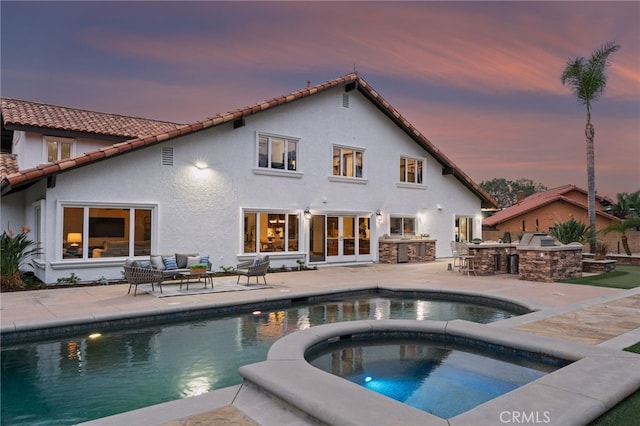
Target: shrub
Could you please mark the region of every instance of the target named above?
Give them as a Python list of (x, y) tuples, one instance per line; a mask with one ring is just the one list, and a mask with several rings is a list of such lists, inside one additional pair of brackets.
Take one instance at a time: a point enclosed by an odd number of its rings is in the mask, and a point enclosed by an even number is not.
[[(1, 290), (6, 291), (25, 288), (25, 284), (22, 277), (21, 267), (29, 257), (42, 253), (41, 252), (39, 244), (29, 239), (27, 235), (31, 230), (27, 227), (23, 227), (20, 233), (15, 236), (11, 230), (3, 232), (0, 238), (0, 252)], [(33, 267), (32, 263), (27, 263), (28, 266)]]
[(563, 244), (568, 244), (574, 242), (578, 242), (584, 244), (589, 240), (592, 234), (591, 228), (583, 223), (577, 221), (573, 218), (572, 218), (564, 222), (558, 223), (551, 229), (551, 235)]

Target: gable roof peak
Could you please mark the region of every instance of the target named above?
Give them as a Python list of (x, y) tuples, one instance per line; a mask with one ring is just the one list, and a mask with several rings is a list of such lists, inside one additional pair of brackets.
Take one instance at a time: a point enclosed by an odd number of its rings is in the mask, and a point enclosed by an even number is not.
[(217, 114), (212, 117), (147, 136), (142, 136), (115, 144), (110, 147), (46, 165), (46, 167), (38, 167), (9, 176), (0, 183), (1, 195), (9, 193), (46, 176), (66, 171), (114, 156), (160, 143), (178, 137), (208, 128), (243, 119), (257, 113), (299, 100), (338, 87), (345, 87), (349, 91), (355, 89), (377, 108), (416, 143), (442, 165), (443, 173), (451, 176), (456, 179), (481, 200), (482, 207), (498, 208), (498, 203), (455, 164), (377, 92), (360, 76), (354, 71), (337, 78), (297, 90), (281, 96), (262, 101), (256, 104), (225, 113)]

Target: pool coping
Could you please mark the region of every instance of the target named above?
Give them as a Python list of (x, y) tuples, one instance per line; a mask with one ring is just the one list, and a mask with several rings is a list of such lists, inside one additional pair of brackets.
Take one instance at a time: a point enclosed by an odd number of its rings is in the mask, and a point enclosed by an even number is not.
[[(292, 333), (280, 339), (271, 346), (266, 361), (241, 367), (238, 371), (244, 379), (243, 385), (259, 389), (322, 423), (346, 425), (381, 424), (381, 419), (390, 419), (394, 424), (451, 425), (466, 425), (510, 423), (587, 424), (606, 412), (640, 387), (640, 355), (622, 351), (584, 345), (557, 339), (465, 321), (364, 320), (323, 325)], [(388, 398), (314, 367), (305, 360), (304, 355), (310, 347), (338, 336), (378, 332), (417, 333), (446, 335), (455, 338), (469, 339), (532, 353), (540, 353), (573, 362), (568, 365), (466, 412), (446, 420)], [(250, 406), (242, 410), (251, 417), (253, 413)]]
[(277, 295), (246, 297), (241, 304), (235, 301), (215, 302), (200, 306), (168, 306), (131, 312), (114, 312), (106, 314), (96, 314), (61, 318), (56, 320), (34, 321), (19, 323), (4, 323), (0, 325), (0, 344), (14, 344), (91, 332), (92, 330), (119, 329), (135, 326), (155, 325), (165, 323), (210, 317), (248, 313), (257, 310), (282, 309), (300, 302), (316, 303), (335, 297), (357, 296), (375, 293), (381, 296), (398, 297), (433, 297), (437, 299), (482, 304), (514, 311), (522, 315), (537, 311), (540, 307), (511, 298), (498, 295), (486, 295), (471, 291), (448, 289), (428, 289), (411, 286), (402, 287), (379, 285), (371, 285), (337, 290), (315, 290), (301, 291), (289, 296), (284, 293)]

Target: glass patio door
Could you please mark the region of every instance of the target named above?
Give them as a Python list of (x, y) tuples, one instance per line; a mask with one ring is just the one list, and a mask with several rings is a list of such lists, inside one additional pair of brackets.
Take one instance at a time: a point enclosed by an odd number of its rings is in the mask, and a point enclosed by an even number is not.
[(309, 257), (310, 262), (321, 262), (336, 263), (366, 261), (372, 260), (370, 245), (370, 217), (334, 215), (313, 215), (310, 222)]

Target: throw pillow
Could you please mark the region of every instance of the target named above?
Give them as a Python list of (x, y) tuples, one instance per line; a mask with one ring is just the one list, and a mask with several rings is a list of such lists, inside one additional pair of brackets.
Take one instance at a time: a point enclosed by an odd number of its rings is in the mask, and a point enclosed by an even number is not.
[(152, 255), (154, 256), (150, 256), (151, 267), (152, 265), (153, 269), (161, 270), (164, 270), (165, 268), (162, 256), (158, 255)]
[(209, 262), (209, 255), (203, 255), (205, 256), (200, 256), (200, 263), (208, 264)]
[(186, 268), (187, 266), (187, 258), (190, 256), (198, 256), (198, 253), (185, 254), (177, 253), (175, 255), (176, 262), (177, 264), (177, 268)]
[(190, 267), (192, 265), (196, 264), (201, 263), (201, 257), (197, 256), (188, 256), (187, 259), (186, 267)]
[(173, 270), (178, 269), (175, 256), (170, 256), (168, 257), (162, 257), (162, 260), (164, 264), (165, 269), (168, 270)]
[(262, 257), (257, 255), (253, 262), (253, 265), (251, 266), (257, 266), (261, 264), (262, 262)]
[(149, 261), (143, 261), (141, 260), (137, 262), (140, 268), (150, 269), (151, 267), (151, 265)]

